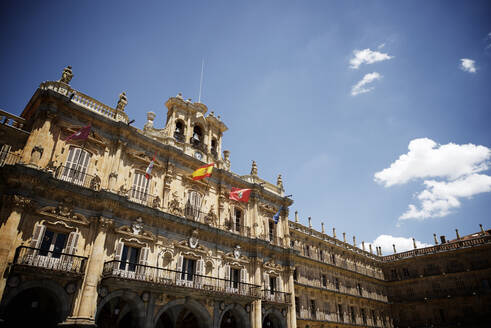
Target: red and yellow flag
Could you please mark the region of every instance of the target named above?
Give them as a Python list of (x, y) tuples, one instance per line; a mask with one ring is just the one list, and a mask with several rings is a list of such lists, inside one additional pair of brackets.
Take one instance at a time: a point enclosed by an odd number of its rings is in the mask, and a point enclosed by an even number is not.
[(206, 177), (212, 176), (211, 175), (213, 169), (214, 163), (212, 163), (204, 166), (200, 167), (192, 173), (192, 179), (195, 180), (200, 180)]

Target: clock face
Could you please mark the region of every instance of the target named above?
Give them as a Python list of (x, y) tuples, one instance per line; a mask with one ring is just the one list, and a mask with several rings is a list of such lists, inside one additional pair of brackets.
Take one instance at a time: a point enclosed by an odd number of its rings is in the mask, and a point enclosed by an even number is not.
[(201, 153), (197, 151), (194, 153), (194, 157), (199, 160), (201, 160), (203, 156), (202, 153)]

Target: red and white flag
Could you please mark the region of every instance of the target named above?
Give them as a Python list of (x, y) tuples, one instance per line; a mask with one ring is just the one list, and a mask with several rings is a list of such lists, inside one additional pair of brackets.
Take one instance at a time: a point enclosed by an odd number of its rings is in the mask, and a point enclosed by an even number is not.
[(91, 130), (91, 125), (89, 125), (82, 128), (76, 132), (64, 139), (64, 141), (75, 140), (86, 140), (88, 137)]
[(242, 202), (248, 202), (250, 196), (251, 190), (252, 189), (244, 189), (236, 188), (232, 187), (229, 197), (229, 199), (230, 199)]
[(146, 170), (146, 174), (145, 175), (146, 179), (150, 179), (151, 176), (151, 172), (154, 165), (155, 159), (155, 155), (156, 157), (155, 153), (154, 155)]

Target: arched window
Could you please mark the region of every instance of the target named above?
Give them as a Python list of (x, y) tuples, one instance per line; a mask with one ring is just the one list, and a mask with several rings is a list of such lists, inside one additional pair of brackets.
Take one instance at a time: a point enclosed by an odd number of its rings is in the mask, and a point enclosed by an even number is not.
[(130, 191), (130, 197), (131, 199), (143, 204), (147, 201), (148, 195), (148, 190), (149, 180), (146, 178), (144, 173), (140, 172), (135, 172), (134, 177), (132, 189)]
[(185, 215), (195, 220), (196, 221), (200, 221), (201, 217), (201, 206), (202, 198), (201, 194), (196, 191), (192, 190), (188, 192), (188, 198), (185, 209)]
[(214, 137), (211, 142), (211, 153), (214, 158), (217, 159), (218, 156), (217, 141)]
[(193, 134), (190, 141), (192, 145), (196, 146), (200, 146), (202, 144), (203, 140), (203, 133), (201, 127), (197, 125), (195, 125), (193, 129)]
[(86, 179), (86, 172), (90, 161), (91, 155), (90, 153), (80, 148), (76, 147), (70, 147), (69, 153), (64, 167), (63, 168), (61, 176), (61, 180), (68, 181), (80, 185), (84, 184), (85, 180), (89, 181), (89, 179)]
[(180, 142), (184, 142), (184, 125), (182, 121), (178, 120), (176, 123), (174, 134), (174, 138), (178, 141)]

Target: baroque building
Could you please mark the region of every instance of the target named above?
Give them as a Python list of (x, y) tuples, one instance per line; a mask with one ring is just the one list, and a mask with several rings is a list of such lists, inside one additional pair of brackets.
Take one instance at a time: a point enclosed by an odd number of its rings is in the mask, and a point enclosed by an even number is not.
[[(155, 113), (149, 112), (143, 130), (133, 127), (125, 111), (128, 100), (124, 91), (112, 108), (70, 87), (73, 71), (67, 66), (60, 80), (41, 83), (19, 117), (0, 110), (0, 274), (0, 326), (7, 327), (197, 327), (201, 328), (298, 327), (389, 327), (487, 326), (490, 319), (491, 233), (482, 229), (477, 234), (439, 243), (431, 247), (383, 256), (380, 249), (365, 248), (365, 244), (338, 239), (333, 228), (332, 236), (315, 230), (298, 222), (298, 213), (289, 221), (289, 207), (293, 202), (284, 192), (281, 174), (275, 185), (260, 178), (254, 160), (249, 175), (239, 175), (231, 171), (230, 152), (222, 149), (222, 137), (227, 128), (222, 119), (203, 104), (186, 100), (179, 94), (166, 101), (167, 114), (165, 128), (154, 128)], [(191, 173), (207, 163), (216, 163), (212, 176), (202, 180), (192, 180)], [(231, 187), (251, 189), (250, 200), (246, 203), (228, 199)], [(81, 130), (90, 131), (86, 138), (72, 137)], [(145, 172), (151, 162), (153, 167), (148, 179)]]

